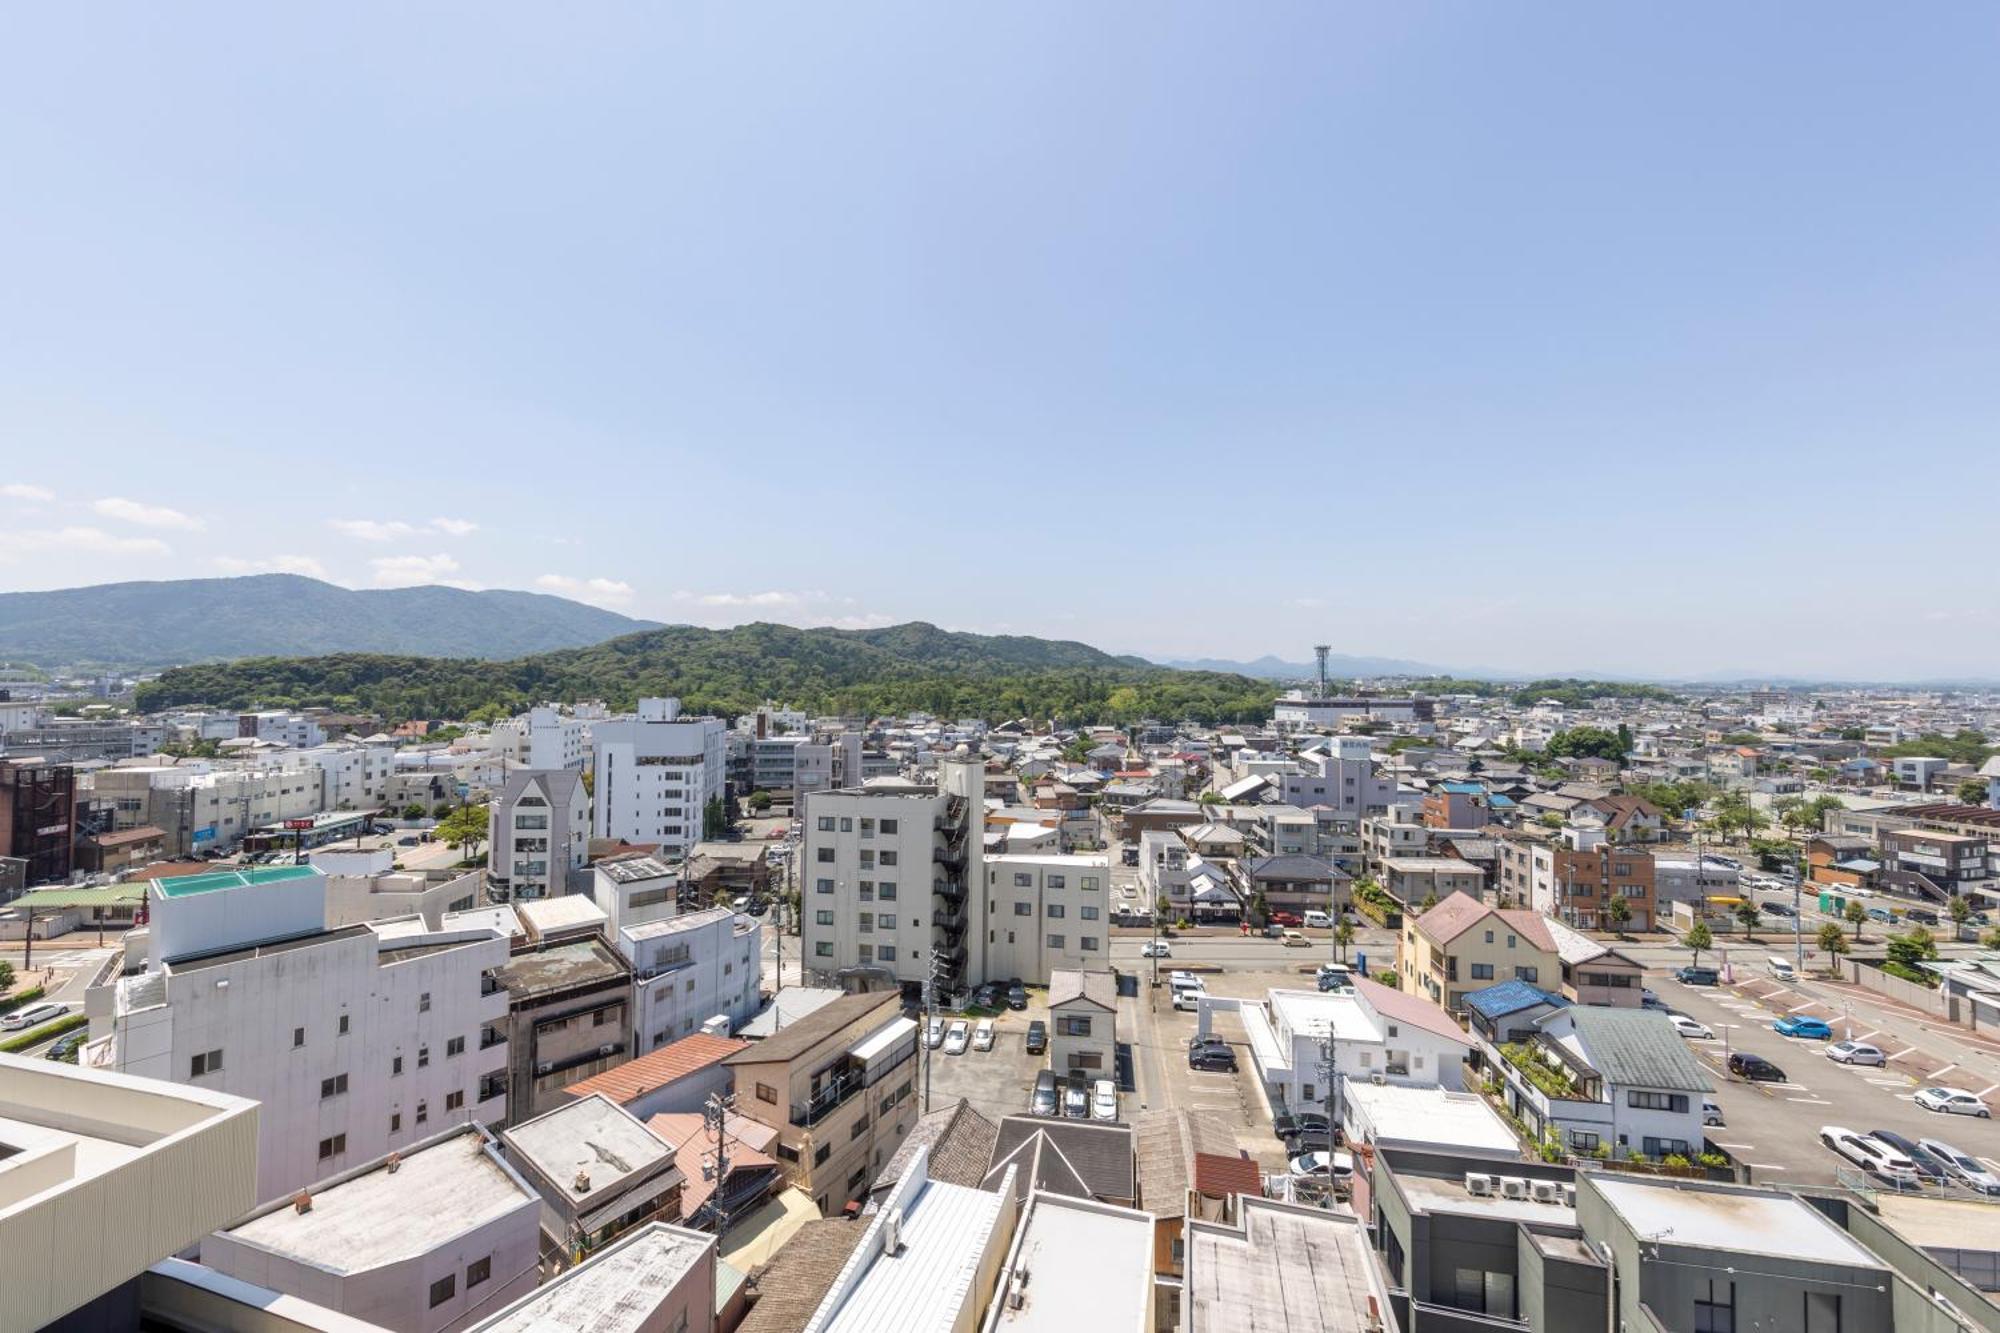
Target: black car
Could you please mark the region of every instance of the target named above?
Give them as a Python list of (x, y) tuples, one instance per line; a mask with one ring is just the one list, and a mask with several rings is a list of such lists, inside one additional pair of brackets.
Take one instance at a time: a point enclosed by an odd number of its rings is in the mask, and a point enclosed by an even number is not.
[(1190, 1044), (1188, 1058), (1190, 1068), (1200, 1070), (1237, 1072), (1237, 1059), (1235, 1053), (1227, 1044), (1215, 1039), (1198, 1040)]
[(1785, 1072), (1779, 1067), (1760, 1056), (1745, 1052), (1735, 1052), (1729, 1057), (1728, 1068), (1730, 1073), (1752, 1081), (1764, 1081), (1783, 1082), (1788, 1081)]
[(1924, 1183), (1942, 1185), (1948, 1174), (1943, 1164), (1932, 1154), (1908, 1138), (1892, 1131), (1877, 1129), (1867, 1131), (1869, 1136), (1895, 1149), (1910, 1159)]
[(1298, 1130), (1284, 1139), (1287, 1158), (1294, 1158), (1308, 1152), (1330, 1152), (1341, 1146), (1343, 1137), (1337, 1129), (1319, 1127)]
[(1009, 984), (1006, 993), (1006, 1001), (1009, 1008), (1013, 1010), (1024, 1010), (1027, 1006), (1028, 999), (1026, 991), (1023, 985), (1019, 981)]
[(75, 1063), (76, 1057), (75, 1052), (89, 1037), (87, 1030), (81, 1030), (68, 1033), (57, 1040), (45, 1053), (45, 1058), (54, 1061)]
[(1037, 1116), (1057, 1116), (1060, 1110), (1060, 1095), (1057, 1077), (1053, 1071), (1045, 1069), (1038, 1072), (1031, 1098), (1030, 1113)]
[(1915, 922), (1928, 926), (1939, 926), (1940, 918), (1935, 911), (1924, 908), (1910, 908), (1905, 911), (1904, 915), (1907, 920)]
[(1792, 917), (1795, 913), (1790, 905), (1779, 901), (1770, 901), (1762, 905), (1762, 910), (1767, 914), (1780, 917)]
[(1029, 1023), (1027, 1030), (1025, 1050), (1030, 1054), (1043, 1054), (1047, 1048), (1047, 1024), (1041, 1020), (1036, 1020)]
[(974, 1006), (991, 1009), (1000, 1007), (1003, 1000), (1003, 989), (998, 982), (988, 982), (981, 985), (973, 995)]
[(1273, 1129), (1275, 1136), (1281, 1139), (1287, 1139), (1304, 1130), (1325, 1130), (1329, 1124), (1326, 1116), (1317, 1112), (1302, 1112), (1298, 1113), (1280, 1113), (1274, 1118)]

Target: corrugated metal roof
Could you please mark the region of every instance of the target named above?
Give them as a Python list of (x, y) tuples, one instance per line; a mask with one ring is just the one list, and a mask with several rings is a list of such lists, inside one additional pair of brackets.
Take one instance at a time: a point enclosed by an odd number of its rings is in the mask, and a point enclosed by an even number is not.
[[(1574, 1005), (1562, 1012), (1570, 1019), (1586, 1060), (1612, 1085), (1704, 1092), (1713, 1090), (1703, 1068), (1674, 1029), (1667, 1015), (1661, 1011)], [(1552, 1016), (1543, 1023), (1555, 1022), (1561, 1016)]]

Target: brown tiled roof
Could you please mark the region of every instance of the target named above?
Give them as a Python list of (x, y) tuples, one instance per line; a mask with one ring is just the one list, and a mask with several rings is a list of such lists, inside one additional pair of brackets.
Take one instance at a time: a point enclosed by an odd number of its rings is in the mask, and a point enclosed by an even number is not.
[(1450, 1038), (1468, 1046), (1472, 1044), (1465, 1031), (1442, 1009), (1425, 999), (1357, 975), (1353, 983), (1359, 995), (1380, 1014), (1399, 1023), (1407, 1023)]
[(1196, 1192), (1209, 1197), (1236, 1195), (1262, 1196), (1262, 1180), (1257, 1161), (1244, 1156), (1229, 1156), (1207, 1153), (1196, 1153), (1194, 1157), (1194, 1188)]
[(1496, 913), (1519, 935), (1543, 951), (1555, 951), (1557, 946), (1554, 937), (1547, 927), (1547, 918), (1530, 909), (1500, 909)]
[(996, 1125), (962, 1099), (923, 1116), (881, 1170), (870, 1191), (881, 1195), (900, 1178), (918, 1147), (929, 1147), (930, 1153), (927, 1174), (931, 1180), (978, 1189), (982, 1185), (998, 1131)]
[(1484, 918), (1490, 909), (1483, 902), (1461, 891), (1455, 891), (1417, 918), (1415, 928), (1432, 940), (1446, 942), (1456, 938)]
[(623, 1104), (723, 1060), (751, 1044), (742, 1040), (695, 1033), (647, 1054), (566, 1087), (562, 1090), (575, 1097), (585, 1097), (601, 1092), (615, 1102)]
[(816, 1044), (880, 1007), (886, 1020), (900, 1010), (900, 994), (894, 990), (843, 995), (775, 1033), (727, 1057), (725, 1064), (739, 1065), (788, 1060), (809, 1050)]
[(758, 1296), (736, 1333), (802, 1333), (844, 1267), (868, 1225), (863, 1219), (826, 1218), (807, 1222), (754, 1277)]
[[(700, 1112), (656, 1114), (647, 1120), (646, 1128), (674, 1149), (676, 1164), (684, 1175), (680, 1204), (682, 1217), (692, 1217), (716, 1192), (716, 1182), (707, 1177), (715, 1142), (707, 1131), (705, 1118)], [(728, 1153), (731, 1172), (777, 1167), (774, 1159), (732, 1135)]]

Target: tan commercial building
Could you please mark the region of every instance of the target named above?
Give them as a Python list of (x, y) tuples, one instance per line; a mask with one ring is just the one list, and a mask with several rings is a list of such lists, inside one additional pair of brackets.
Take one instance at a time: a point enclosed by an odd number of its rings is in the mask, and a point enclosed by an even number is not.
[(1465, 994), (1503, 981), (1517, 979), (1544, 986), (1554, 986), (1560, 974), (1560, 958), (1547, 922), (1530, 910), (1492, 908), (1469, 894), (1455, 892), (1422, 916), (1407, 920), (1399, 940), (1397, 970), (1404, 992), (1426, 995), (1435, 1003), (1453, 1012), (1462, 1008)]
[(837, 1212), (847, 1201), (864, 1198), (875, 1175), (894, 1154), (917, 1120), (918, 1025), (903, 1015), (896, 991), (845, 995), (728, 1058), (739, 1113), (779, 1131), (771, 1150), (788, 1181), (812, 1196), (822, 1213)]

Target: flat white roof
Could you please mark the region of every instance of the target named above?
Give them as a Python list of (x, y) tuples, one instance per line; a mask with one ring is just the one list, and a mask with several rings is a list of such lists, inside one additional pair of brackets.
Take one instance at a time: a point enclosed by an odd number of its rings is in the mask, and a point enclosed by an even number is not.
[(1268, 991), (1268, 999), (1279, 1027), (1289, 1026), (1295, 1035), (1322, 1036), (1331, 1028), (1337, 1040), (1347, 1040), (1377, 1044), (1381, 1036), (1370, 1012), (1353, 994), (1282, 989)]
[(1521, 1145), (1514, 1133), (1480, 1095), (1429, 1087), (1409, 1087), (1392, 1084), (1383, 1085), (1347, 1080), (1343, 1094), (1354, 1111), (1351, 1122), (1371, 1126), (1375, 1143), (1406, 1147), (1441, 1146), (1470, 1151), (1497, 1153), (1511, 1159), (1519, 1157)]
[[(1154, 1261), (1154, 1221), (1152, 1214), (1087, 1200), (1037, 1192), (1031, 1199), (1015, 1243), (1010, 1272), (1004, 1274), (987, 1332), (1058, 1333), (1128, 1331), (1138, 1333), (1149, 1331)], [(1020, 1308), (1010, 1308), (1004, 1292), (1017, 1289), (1023, 1298)]]
[(1269, 1330), (1273, 1333), (1361, 1333), (1370, 1327), (1371, 1305), (1387, 1317), (1386, 1292), (1378, 1288), (1365, 1231), (1357, 1217), (1244, 1197), (1241, 1229), (1196, 1220), (1188, 1223), (1183, 1328), (1192, 1333), (1230, 1333), (1245, 1329)]
[[(504, 1131), (503, 1139), (546, 1178), (567, 1192), (572, 1208), (583, 1214), (626, 1181), (664, 1160), (672, 1160), (673, 1149), (622, 1108), (600, 1093), (579, 1099)], [(589, 1176), (589, 1190), (577, 1192), (572, 1185), (579, 1171)]]
[(526, 1205), (538, 1218), (540, 1198), (488, 1152), (481, 1133), (471, 1129), (402, 1156), (394, 1173), (378, 1161), (352, 1177), (313, 1191), (310, 1211), (300, 1215), (288, 1200), (223, 1233), (234, 1239), (335, 1273), (351, 1274), (385, 1266), (419, 1255)]
[(917, 1028), (916, 1021), (906, 1016), (899, 1016), (855, 1046), (850, 1052), (853, 1057), (865, 1061), (887, 1052), (896, 1042), (913, 1034)]
[(1639, 1238), (1663, 1237), (1663, 1243), (1871, 1268), (1883, 1268), (1881, 1260), (1813, 1207), (1790, 1194), (1678, 1184), (1657, 1185), (1591, 1173), (1590, 1182)]
[(977, 1270), (1008, 1194), (926, 1180), (904, 1207), (899, 1252), (893, 1258), (857, 1251), (857, 1259), (866, 1266), (842, 1297), (830, 1296), (807, 1326), (808, 1333), (950, 1333), (978, 1275)]
[[(653, 1223), (629, 1234), (592, 1259), (564, 1273), (484, 1323), (472, 1325), (472, 1333), (544, 1333), (548, 1330), (586, 1330), (590, 1333), (633, 1333), (653, 1326), (663, 1304), (715, 1246), (715, 1237), (669, 1224)], [(712, 1290), (700, 1291), (697, 1306), (713, 1302)]]

